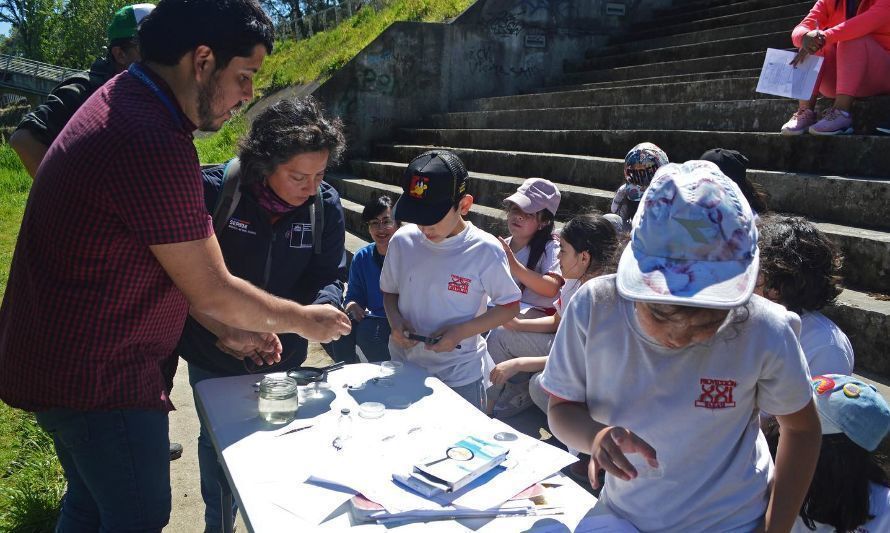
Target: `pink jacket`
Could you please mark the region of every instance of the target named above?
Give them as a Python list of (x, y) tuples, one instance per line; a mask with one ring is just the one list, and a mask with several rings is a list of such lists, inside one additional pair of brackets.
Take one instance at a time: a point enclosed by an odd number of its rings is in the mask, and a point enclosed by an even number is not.
[(810, 31), (818, 28), (823, 31), (826, 39), (826, 45), (858, 38), (870, 34), (885, 50), (890, 50), (890, 0), (861, 0), (855, 17), (845, 20), (845, 0), (836, 8), (836, 0), (818, 0), (809, 13), (794, 29), (792, 33), (792, 40), (795, 46), (800, 47), (803, 36)]

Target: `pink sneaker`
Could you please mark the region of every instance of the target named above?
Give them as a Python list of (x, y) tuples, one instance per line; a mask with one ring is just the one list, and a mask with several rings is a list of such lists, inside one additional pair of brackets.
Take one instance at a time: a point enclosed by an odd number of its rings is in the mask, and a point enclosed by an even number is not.
[(780, 132), (784, 135), (800, 135), (806, 132), (817, 120), (814, 110), (805, 108), (801, 109), (798, 109), (786, 123), (782, 127)]
[(852, 122), (852, 117), (850, 113), (847, 113), (832, 107), (826, 110), (823, 114), (822, 119), (810, 127), (808, 131), (812, 134), (817, 135), (844, 135), (853, 133)]

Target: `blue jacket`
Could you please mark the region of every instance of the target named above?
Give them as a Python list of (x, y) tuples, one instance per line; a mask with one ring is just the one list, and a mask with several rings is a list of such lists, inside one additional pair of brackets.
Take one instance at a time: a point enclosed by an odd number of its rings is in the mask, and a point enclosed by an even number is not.
[[(343, 288), (340, 278), (344, 253), (345, 231), (344, 217), (339, 195), (329, 184), (323, 182), (321, 186), (324, 209), (323, 245), (320, 254), (313, 254), (313, 238), (309, 210), (314, 198), (272, 224), (269, 215), (257, 202), (248, 188), (242, 187), (241, 199), (223, 231), (217, 236), (227, 267), (232, 274), (248, 281), (272, 294), (304, 304), (329, 303), (340, 306)], [(216, 348), (216, 337), (189, 316), (178, 347), (179, 353), (184, 359), (205, 369), (223, 375), (241, 375), (250, 371), (267, 372), (292, 368), (304, 363), (308, 341), (294, 334), (279, 335), (283, 346), (282, 361), (276, 365), (250, 369), (242, 362)], [(210, 214), (214, 212), (221, 191), (224, 165), (204, 169), (203, 178), (206, 206)]]
[(373, 242), (360, 249), (354, 256), (349, 271), (349, 279), (345, 302), (355, 301), (364, 308), (369, 310), (371, 317), (386, 318), (383, 302), (383, 297), (379, 284), (381, 273), (382, 257), (377, 254)]

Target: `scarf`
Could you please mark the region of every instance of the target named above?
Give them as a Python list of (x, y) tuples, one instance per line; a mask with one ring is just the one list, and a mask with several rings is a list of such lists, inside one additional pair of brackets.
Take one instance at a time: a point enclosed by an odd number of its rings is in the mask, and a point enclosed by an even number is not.
[(250, 190), (253, 194), (261, 207), (274, 217), (279, 217), (289, 213), (298, 208), (300, 206), (293, 206), (281, 198), (264, 182), (256, 182), (250, 185)]

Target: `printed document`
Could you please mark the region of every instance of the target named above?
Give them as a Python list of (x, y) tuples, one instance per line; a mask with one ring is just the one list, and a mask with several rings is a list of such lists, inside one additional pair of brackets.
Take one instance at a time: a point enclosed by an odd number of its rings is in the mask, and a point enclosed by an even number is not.
[(795, 67), (789, 64), (798, 52), (768, 48), (756, 90), (757, 92), (801, 100), (808, 100), (813, 95), (823, 60), (820, 56), (809, 55)]

